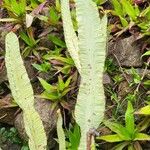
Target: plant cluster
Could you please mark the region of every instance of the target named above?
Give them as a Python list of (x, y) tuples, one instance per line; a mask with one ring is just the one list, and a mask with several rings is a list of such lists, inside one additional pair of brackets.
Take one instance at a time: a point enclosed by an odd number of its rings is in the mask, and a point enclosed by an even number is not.
[(120, 0), (122, 1), (116, 0), (112, 0), (112, 5), (113, 3), (114, 10), (110, 10), (110, 12), (114, 15), (119, 17), (121, 25), (123, 28), (131, 28), (131, 26), (136, 26), (140, 28), (142, 34), (143, 33), (145, 35), (150, 35), (150, 6), (149, 6), (145, 8), (144, 9), (139, 6), (136, 2), (128, 0)]
[[(15, 32), (17, 36), (11, 32), (6, 36), (6, 53), (5, 58), (10, 87), (13, 96), (19, 107), (23, 110), (24, 116), (25, 128), (29, 138), (29, 144), (30, 150), (38, 150), (46, 149), (47, 139), (39, 116), (35, 110), (33, 104), (34, 99), (32, 89), (21, 59), (20, 52), (23, 59), (30, 59), (33, 67), (37, 73), (36, 79), (43, 91), (35, 96), (51, 101), (54, 105), (59, 107), (57, 125), (57, 139), (56, 140), (59, 144), (59, 150), (65, 149), (69, 150), (100, 149), (109, 143), (112, 150), (138, 150), (143, 148), (143, 142), (150, 141), (149, 129), (150, 123), (149, 114), (150, 116), (150, 95), (149, 91), (150, 83), (149, 77), (144, 74), (149, 68), (149, 58), (150, 54), (148, 38), (150, 34), (150, 9), (149, 2), (142, 1), (139, 3), (135, 0), (113, 0), (111, 1), (103, 0), (76, 0), (75, 2), (71, 0), (69, 6), (69, 0), (55, 0), (52, 6), (49, 1), (39, 0), (4, 0), (0, 6), (5, 9), (7, 17), (0, 18), (0, 25), (5, 26), (6, 30)], [(145, 62), (143, 65), (144, 70), (142, 74), (139, 73), (137, 68), (122, 68), (122, 66), (116, 64), (112, 58), (106, 58), (107, 30), (107, 21), (105, 13), (108, 15), (108, 20), (114, 18), (115, 22), (108, 22), (108, 28), (113, 38), (117, 36), (121, 37), (125, 34), (136, 32), (139, 38), (145, 42), (143, 48), (141, 59)], [(4, 140), (9, 140), (18, 144), (23, 144), (21, 140), (16, 136), (17, 132), (14, 128), (7, 131), (1, 127), (0, 134)], [(127, 80), (127, 93), (122, 97), (119, 96), (119, 85)], [(102, 81), (103, 73), (107, 73), (111, 78), (112, 84), (104, 86)], [(69, 122), (64, 116), (66, 111), (69, 112)], [(33, 133), (36, 128), (41, 129), (39, 133)], [(105, 129), (104, 133), (98, 132), (102, 129)], [(101, 14), (99, 18), (98, 9)], [(73, 109), (76, 102), (75, 110), (71, 110)], [(28, 146), (23, 146), (23, 150)], [(105, 94), (106, 96), (106, 106), (105, 103)], [(10, 26), (7, 28), (7, 22)], [(64, 30), (64, 38), (62, 34)], [(41, 147), (39, 149), (39, 142)]]

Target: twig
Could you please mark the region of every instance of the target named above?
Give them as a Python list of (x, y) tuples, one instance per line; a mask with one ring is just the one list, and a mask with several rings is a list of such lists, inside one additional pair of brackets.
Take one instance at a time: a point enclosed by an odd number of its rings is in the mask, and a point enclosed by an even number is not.
[(2, 116), (1, 115), (0, 120), (7, 116), (7, 114), (6, 114)]
[(128, 83), (129, 85), (130, 83), (125, 73), (124, 72), (122, 67), (116, 55), (114, 54), (113, 54), (117, 61), (123, 75)]
[(143, 72), (143, 75), (142, 75), (140, 83), (138, 84), (136, 89), (135, 92), (136, 93), (137, 93), (142, 82), (142, 81), (144, 78), (146, 74), (146, 72), (150, 63), (150, 58), (149, 58), (145, 68)]

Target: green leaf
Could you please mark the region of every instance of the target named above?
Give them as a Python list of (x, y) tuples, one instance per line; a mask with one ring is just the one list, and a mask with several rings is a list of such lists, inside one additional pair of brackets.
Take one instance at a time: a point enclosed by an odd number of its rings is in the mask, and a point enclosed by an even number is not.
[(63, 41), (59, 38), (55, 36), (49, 34), (48, 37), (48, 39), (58, 46), (62, 47), (63, 48), (67, 47), (65, 46), (67, 45), (63, 42), (65, 41)]
[(114, 6), (114, 11), (117, 16), (119, 16), (123, 17), (124, 15), (122, 8), (122, 7), (121, 3), (117, 0), (112, 0), (113, 8)]
[(135, 136), (135, 137), (134, 141), (138, 141), (136, 140), (141, 141), (148, 141), (146, 140), (150, 141), (150, 136), (146, 134), (142, 133), (137, 133)]
[(107, 0), (92, 0), (97, 3), (96, 4), (100, 5), (104, 4)]
[(28, 46), (32, 47), (37, 43), (34, 41), (27, 35), (23, 32), (20, 32), (20, 36), (21, 38)]
[(62, 96), (64, 96), (70, 91), (75, 88), (73, 87), (69, 88), (68, 88), (61, 93)]
[(67, 131), (67, 136), (68, 134), (69, 141), (71, 145), (69, 147), (70, 150), (78, 150), (78, 148), (80, 141), (80, 129), (78, 125), (76, 123), (73, 129), (69, 129), (69, 131)]
[(41, 64), (37, 64), (35, 63), (31, 65), (39, 71), (44, 72), (48, 72), (50, 70), (51, 66), (51, 64), (47, 62), (45, 62)]
[(61, 10), (60, 0), (55, 0), (55, 7), (58, 12), (62, 11)]
[(50, 8), (50, 22), (51, 24), (56, 25), (58, 23), (60, 16), (58, 16), (58, 13), (53, 6), (51, 7)]
[(142, 108), (137, 112), (136, 113), (136, 114), (145, 115), (150, 115), (150, 105), (148, 105)]
[(123, 26), (123, 27), (127, 27), (129, 24), (126, 19), (120, 16), (119, 16), (121, 23)]
[(131, 143), (129, 142), (123, 142), (116, 145), (116, 146), (111, 149), (112, 150), (122, 150), (129, 144)]
[(123, 139), (117, 134), (113, 135), (106, 135), (95, 138), (98, 140), (103, 140), (111, 143), (124, 141), (126, 139)]
[(26, 0), (21, 0), (19, 4), (20, 14), (18, 15), (22, 15), (25, 14), (26, 10)]
[(146, 52), (142, 55), (142, 57), (145, 56), (150, 56), (150, 50)]
[(35, 63), (31, 65), (39, 71), (43, 71), (43, 69), (41, 65)]
[(72, 21), (71, 16), (69, 5), (69, 0), (61, 0), (61, 9), (62, 17), (63, 25), (65, 40), (67, 47), (68, 50), (80, 74), (81, 70), (81, 67), (79, 58), (79, 54), (78, 39), (74, 30)]
[(146, 15), (150, 13), (150, 5), (149, 7), (145, 7), (147, 8), (143, 10), (140, 15), (141, 17), (145, 17)]
[(144, 80), (144, 85), (150, 87), (150, 80), (146, 80), (145, 82)]
[(130, 140), (131, 138), (130, 139), (130, 134), (129, 134), (127, 129), (121, 125), (121, 124), (108, 121), (104, 121), (105, 126), (106, 126), (114, 132), (118, 134), (122, 139)]
[(59, 76), (58, 79), (58, 87), (59, 91), (63, 91), (65, 87), (65, 84), (62, 78), (62, 76)]
[(59, 70), (64, 74), (68, 75), (71, 70), (71, 66), (69, 65), (65, 65), (64, 67)]
[(16, 0), (11, 0), (11, 6), (12, 4), (11, 8), (13, 13), (17, 15), (21, 14), (20, 13), (19, 6)]
[(19, 46), (19, 42), (17, 36), (12, 32), (10, 32), (6, 37), (6, 50), (5, 61), (7, 70), (7, 74), (9, 81), (10, 87), (12, 94), (13, 97), (16, 102), (23, 111), (23, 115), (25, 127), (26, 132), (29, 138), (29, 144), (30, 150), (46, 150), (47, 142), (46, 133), (45, 133), (43, 125), (39, 115), (36, 111), (34, 107), (34, 99), (33, 90), (25, 68), (20, 54)]
[(59, 150), (66, 150), (65, 137), (64, 131), (62, 127), (63, 123), (62, 117), (60, 111), (60, 110), (57, 111), (58, 115), (57, 126), (57, 132), (59, 144)]
[(122, 0), (121, 2), (123, 6), (123, 8), (124, 8), (126, 12), (132, 20), (136, 20), (137, 16), (136, 12), (134, 8), (130, 2), (126, 0)]
[(131, 145), (128, 145), (128, 150), (134, 150), (134, 148), (133, 144), (129, 144)]
[(125, 120), (126, 128), (131, 136), (131, 138), (135, 138), (133, 137), (135, 132), (134, 115), (133, 113), (134, 111), (131, 101), (128, 101), (127, 109), (125, 115)]
[(69, 85), (72, 79), (72, 76), (71, 76), (66, 80), (65, 84), (65, 88), (67, 88)]
[(43, 58), (46, 60), (50, 60), (55, 59), (60, 61), (64, 63), (71, 64), (69, 65), (74, 65), (74, 63), (71, 57), (70, 59), (69, 57), (67, 58), (59, 56), (49, 55), (45, 55)]
[(142, 121), (138, 123), (137, 128), (137, 130), (141, 132), (142, 131), (146, 130), (149, 126), (150, 123), (150, 119), (148, 115), (147, 117), (145, 117)]
[(79, 30), (78, 28), (79, 48), (79, 56), (81, 67), (81, 71), (80, 73), (81, 77), (81, 81), (79, 90), (77, 103), (75, 109), (75, 118), (81, 130), (81, 137), (79, 149), (80, 150), (86, 149), (87, 145), (87, 134), (91, 128), (97, 128), (102, 120), (104, 116), (105, 104), (105, 99), (103, 83), (102, 79), (103, 77), (104, 64), (106, 55), (107, 30), (107, 18), (105, 15), (101, 20), (99, 17), (98, 9), (95, 3), (91, 0), (76, 0), (76, 11), (78, 24)]
[(133, 77), (134, 83), (139, 84), (141, 80), (141, 76), (138, 74), (137, 70), (132, 67), (131, 69), (131, 73)]
[(38, 78), (39, 80), (44, 89), (48, 92), (49, 92), (53, 91), (57, 89), (57, 87), (51, 85), (43, 79), (39, 77)]
[(23, 16), (21, 15), (25, 14), (26, 2), (26, 0), (22, 0), (18, 2), (19, 1), (13, 0), (11, 0), (9, 5), (11, 6), (11, 10), (14, 14), (18, 16)]
[(60, 97), (57, 92), (53, 92), (49, 93), (46, 91), (45, 91), (38, 97), (44, 98), (42, 99), (47, 99), (55, 102), (55, 101), (59, 100)]
[(136, 16), (139, 16), (140, 15), (140, 11), (138, 5), (135, 5), (135, 10)]

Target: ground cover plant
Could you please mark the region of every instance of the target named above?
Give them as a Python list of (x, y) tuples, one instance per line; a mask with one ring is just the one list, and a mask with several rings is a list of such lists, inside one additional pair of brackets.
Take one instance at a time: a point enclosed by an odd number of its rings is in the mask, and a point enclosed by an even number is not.
[(150, 2), (145, 0), (77, 0), (17, 0), (2, 0), (0, 3), (0, 103), (0, 148), (3, 150), (31, 150), (46, 149), (75, 150), (79, 149), (84, 150), (127, 150), (145, 150), (150, 149), (150, 127), (150, 90), (150, 72), (149, 68), (150, 60), (150, 44), (149, 40), (150, 24)]

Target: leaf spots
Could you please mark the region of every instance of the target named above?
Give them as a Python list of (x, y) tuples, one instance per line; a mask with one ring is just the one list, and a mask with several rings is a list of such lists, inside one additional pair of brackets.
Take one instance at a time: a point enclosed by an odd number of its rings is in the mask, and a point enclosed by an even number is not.
[(93, 113), (94, 116), (97, 116), (95, 115), (97, 114)]
[(83, 85), (84, 86), (88, 85), (84, 82)]
[(90, 119), (87, 120), (90, 124), (91, 120)]
[(88, 68), (91, 69), (92, 69), (92, 68), (91, 64), (88, 64)]

